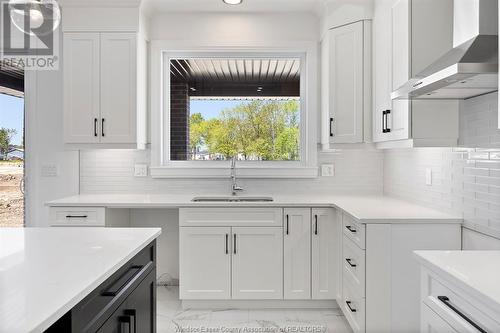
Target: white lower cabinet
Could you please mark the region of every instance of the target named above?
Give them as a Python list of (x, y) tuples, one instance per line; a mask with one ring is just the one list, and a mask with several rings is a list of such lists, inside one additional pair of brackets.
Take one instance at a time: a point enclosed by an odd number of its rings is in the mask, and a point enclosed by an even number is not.
[(337, 295), (337, 290), (339, 287), (338, 270), (340, 269), (338, 261), (338, 250), (337, 235), (339, 231), (340, 222), (336, 220), (335, 210), (330, 208), (312, 208), (312, 233), (311, 231), (312, 244), (312, 299), (335, 299)]
[[(404, 221), (400, 223), (361, 223), (348, 214), (343, 213), (342, 268), (342, 294), (340, 298), (339, 305), (354, 332), (419, 332), (421, 328), (420, 319), (420, 290), (419, 267), (413, 256), (413, 250), (457, 250), (461, 248), (461, 225), (449, 223), (413, 223)], [(428, 330), (424, 332), (434, 332), (434, 330)], [(452, 331), (440, 331), (436, 332), (454, 332)]]
[(180, 298), (184, 300), (215, 300), (220, 299), (231, 300), (335, 300), (340, 293), (339, 289), (340, 227), (335, 208), (256, 208), (256, 213), (265, 213), (273, 218), (262, 218), (262, 214), (254, 214), (252, 219), (251, 208), (212, 209), (196, 208), (181, 208), (179, 213), (180, 221)]
[(286, 208), (284, 211), (285, 220), (284, 245), (284, 299), (311, 299), (311, 208)]
[(229, 239), (231, 235), (231, 227), (180, 227), (180, 282), (180, 294), (182, 299), (229, 299), (231, 296), (231, 260)]
[(283, 299), (283, 227), (232, 227), (233, 241), (232, 268), (232, 299)]

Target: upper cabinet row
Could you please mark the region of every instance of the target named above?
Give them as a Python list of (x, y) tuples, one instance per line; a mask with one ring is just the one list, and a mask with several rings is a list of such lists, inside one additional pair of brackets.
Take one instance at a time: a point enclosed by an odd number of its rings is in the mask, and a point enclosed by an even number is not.
[(455, 100), (412, 101), (408, 100), (391, 100), (391, 92), (401, 86), (452, 48), (453, 40), (453, 0), (434, 1), (430, 0), (381, 0), (375, 2), (373, 21), (368, 20), (360, 21), (328, 30), (322, 41), (322, 146), (325, 150), (338, 144), (375, 142), (379, 148), (403, 146), (455, 146), (458, 142), (458, 112), (459, 102)]
[(91, 144), (95, 147), (124, 148), (141, 148), (145, 145), (146, 109), (145, 84), (140, 84), (142, 75), (145, 75), (145, 42), (140, 40), (137, 33), (121, 32), (65, 32), (63, 39), (64, 123), (65, 143), (80, 145)]

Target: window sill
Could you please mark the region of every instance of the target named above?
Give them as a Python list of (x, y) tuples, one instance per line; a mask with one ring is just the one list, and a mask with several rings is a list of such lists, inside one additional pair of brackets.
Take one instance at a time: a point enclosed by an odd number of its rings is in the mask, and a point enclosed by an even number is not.
[[(237, 178), (314, 178), (318, 177), (318, 167), (264, 167), (236, 167), (236, 174)], [(150, 167), (150, 173), (152, 178), (207, 178), (211, 179), (216, 178), (230, 178), (230, 169), (226, 167), (194, 167), (164, 166), (162, 167)]]

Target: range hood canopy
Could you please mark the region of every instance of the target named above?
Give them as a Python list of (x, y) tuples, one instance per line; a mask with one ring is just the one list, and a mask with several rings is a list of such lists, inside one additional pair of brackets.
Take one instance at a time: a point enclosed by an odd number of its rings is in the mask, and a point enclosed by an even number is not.
[[(493, 92), (498, 90), (498, 5), (497, 0), (455, 0), (454, 5), (454, 48), (391, 94), (391, 99), (466, 99)], [(470, 26), (470, 20), (478, 20), (473, 26), (477, 29), (464, 33), (464, 26)], [(473, 37), (456, 45), (464, 36)], [(476, 11), (470, 11), (471, 2), (475, 4)], [(496, 8), (493, 16), (492, 7)], [(462, 14), (472, 12), (469, 16)], [(491, 34), (484, 34), (480, 32), (486, 32)], [(462, 22), (465, 18), (468, 22)]]

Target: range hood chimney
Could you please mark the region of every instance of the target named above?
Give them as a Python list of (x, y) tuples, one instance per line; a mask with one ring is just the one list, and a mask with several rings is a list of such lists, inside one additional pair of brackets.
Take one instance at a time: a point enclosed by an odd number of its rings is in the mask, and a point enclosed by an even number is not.
[(498, 0), (454, 0), (453, 44), (453, 48), (435, 62), (391, 94), (391, 99), (466, 99), (493, 92), (498, 90)]

